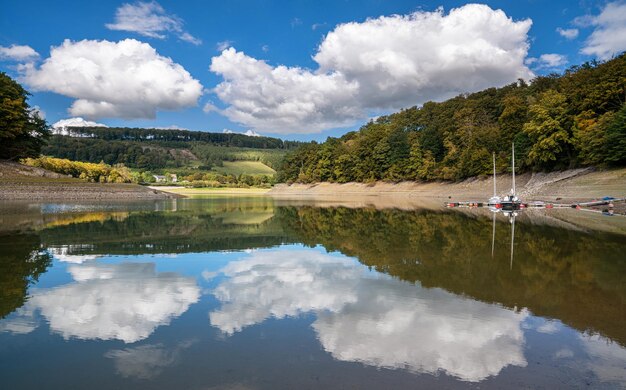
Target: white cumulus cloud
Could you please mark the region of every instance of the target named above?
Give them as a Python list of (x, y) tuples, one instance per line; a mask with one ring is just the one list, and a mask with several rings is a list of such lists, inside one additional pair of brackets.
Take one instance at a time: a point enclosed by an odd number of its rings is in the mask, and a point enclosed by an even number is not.
[(66, 40), (61, 46), (52, 48), (50, 55), (39, 67), (28, 67), (23, 70), (22, 80), (34, 89), (54, 92), (76, 99), (70, 108), (69, 113), (74, 116), (83, 116), (89, 119), (109, 117), (124, 118), (155, 118), (157, 110), (176, 110), (196, 105), (202, 93), (202, 86), (180, 65), (174, 62), (169, 58), (161, 56), (148, 44), (132, 39), (127, 39), (119, 42), (87, 40), (76, 42)]
[(252, 130), (247, 130), (244, 132), (239, 132), (228, 129), (223, 129), (223, 131), (222, 132), (226, 134), (242, 134), (248, 136), (257, 137), (261, 137), (262, 135)]
[(494, 10), (485, 5), (469, 4), (446, 13), (442, 9), (432, 12), (419, 11), (409, 15), (384, 16), (359, 23), (340, 24), (324, 38), (313, 58), (318, 64), (318, 70), (281, 66), (275, 67), (230, 48), (212, 59), (210, 70), (223, 77), (224, 81), (214, 89), (214, 93), (229, 106), (221, 112), (231, 120), (259, 130), (277, 133), (308, 133), (351, 124), (368, 117), (368, 112), (384, 110), (388, 111), (423, 103), (429, 100), (441, 100), (463, 92), (469, 92), (512, 82), (519, 78), (532, 78), (532, 73), (524, 64), (528, 49), (527, 34), (532, 22), (528, 20), (514, 21), (501, 10)]
[(14, 44), (8, 47), (0, 46), (0, 60), (24, 61), (28, 61), (36, 59), (40, 56), (34, 49), (29, 46), (25, 45), (16, 45)]
[(440, 289), (428, 289), (384, 276), (368, 274), (367, 268), (345, 257), (332, 256), (312, 250), (293, 250), (277, 252), (256, 252), (246, 259), (230, 263), (221, 270), (227, 278), (212, 292), (222, 304), (220, 309), (209, 314), (211, 324), (229, 335), (271, 317), (284, 318), (310, 312), (317, 316), (312, 325), (324, 349), (338, 360), (360, 362), (371, 366), (398, 369), (407, 369), (414, 372), (436, 374), (442, 371), (466, 381), (478, 381), (497, 374), (508, 365), (523, 367), (527, 364), (523, 354), (524, 335), (520, 325), (527, 315), (525, 311), (519, 312), (457, 296)]
[(279, 133), (302, 132), (313, 132), (332, 127), (349, 124), (364, 115), (362, 109), (355, 105), (359, 83), (347, 81), (342, 74), (336, 72), (318, 74), (302, 68), (281, 66), (273, 67), (263, 61), (255, 59), (237, 51), (232, 47), (213, 58), (210, 69), (223, 77), (225, 81), (216, 86), (214, 91), (220, 99), (231, 105), (220, 111), (230, 119), (259, 131), (267, 131)]
[(167, 14), (161, 5), (154, 1), (149, 2), (137, 2), (133, 4), (125, 3), (116, 10), (115, 19), (114, 23), (110, 23), (105, 25), (108, 29), (114, 30), (135, 32), (141, 35), (153, 38), (164, 39), (167, 33), (175, 33), (180, 39), (196, 45), (202, 44), (201, 40), (184, 31), (182, 19), (174, 15)]
[(559, 34), (560, 35), (567, 39), (573, 39), (577, 38), (579, 34), (579, 30), (575, 28), (569, 29), (557, 28), (556, 30)]
[(608, 3), (599, 15), (588, 18), (590, 24), (596, 27), (592, 33), (587, 39), (584, 46), (581, 51), (584, 54), (595, 56), (602, 60), (610, 59), (612, 56), (617, 55), (626, 49), (626, 1), (615, 1), (617, 2)]
[(568, 62), (567, 57), (563, 55), (552, 53), (543, 54), (538, 58), (531, 57), (526, 60), (526, 65), (532, 65), (536, 70), (547, 69), (557, 69), (567, 64)]
[(68, 127), (107, 127), (106, 125), (92, 121), (86, 120), (80, 117), (75, 117), (73, 118), (63, 119), (56, 122), (52, 125), (53, 128), (57, 128), (62, 129)]

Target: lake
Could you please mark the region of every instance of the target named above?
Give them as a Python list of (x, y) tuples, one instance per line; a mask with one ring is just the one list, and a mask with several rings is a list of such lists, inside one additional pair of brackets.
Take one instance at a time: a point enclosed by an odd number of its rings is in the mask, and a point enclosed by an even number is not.
[(100, 389), (260, 389), (547, 388), (588, 388), (611, 389), (626, 387), (626, 238), (622, 235), (583, 229), (551, 216), (550, 210), (521, 212), (516, 218), (483, 210), (416, 209), (400, 210), (238, 197), (110, 204), (52, 203), (4, 203), (0, 207), (0, 386), (5, 389), (79, 388)]

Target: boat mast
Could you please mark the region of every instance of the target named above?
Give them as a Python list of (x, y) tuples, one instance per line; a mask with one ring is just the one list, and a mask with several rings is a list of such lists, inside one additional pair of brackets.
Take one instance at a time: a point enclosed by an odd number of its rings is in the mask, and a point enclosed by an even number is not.
[(512, 143), (512, 195), (515, 196), (515, 164), (514, 147), (514, 143)]
[(510, 265), (510, 270), (512, 270), (513, 259), (514, 253), (514, 246), (515, 226), (515, 214), (512, 214), (512, 218), (511, 223), (512, 224), (511, 231), (511, 236)]
[(494, 257), (495, 239), (496, 220), (496, 213), (492, 213), (492, 242), (491, 255), (492, 259)]
[(496, 173), (495, 156), (495, 152), (493, 152), (493, 197), (495, 197), (497, 196), (496, 191)]

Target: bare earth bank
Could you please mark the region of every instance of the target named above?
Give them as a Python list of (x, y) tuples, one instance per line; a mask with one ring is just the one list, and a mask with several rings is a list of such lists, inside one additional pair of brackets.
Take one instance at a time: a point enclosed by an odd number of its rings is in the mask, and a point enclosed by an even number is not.
[[(387, 195), (396, 197), (401, 196), (408, 198), (423, 197), (445, 199), (453, 201), (486, 201), (493, 193), (493, 183), (490, 177), (468, 179), (461, 182), (432, 182), (424, 183), (410, 182), (392, 183), (378, 182), (369, 184), (359, 183), (347, 183), (343, 184), (331, 183), (277, 185), (267, 194), (276, 197), (286, 198), (331, 197), (339, 200), (355, 196), (363, 197)], [(516, 176), (516, 191), (525, 201), (540, 200), (552, 202), (578, 201), (609, 196), (620, 198), (626, 196), (626, 168), (602, 171), (587, 168), (549, 173), (529, 173)], [(512, 186), (511, 175), (499, 175), (497, 179), (497, 191), (499, 195), (506, 195)]]
[(89, 183), (39, 168), (31, 167), (8, 161), (0, 161), (0, 200), (114, 200), (165, 199), (179, 197), (181, 196), (168, 193), (133, 184), (103, 183)]

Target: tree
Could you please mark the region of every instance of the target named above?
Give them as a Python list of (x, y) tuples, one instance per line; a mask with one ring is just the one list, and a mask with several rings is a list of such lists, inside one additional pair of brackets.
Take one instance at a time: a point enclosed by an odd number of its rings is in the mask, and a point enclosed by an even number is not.
[(549, 90), (540, 94), (537, 102), (531, 105), (529, 109), (529, 121), (524, 125), (523, 130), (529, 137), (532, 142), (528, 155), (531, 164), (539, 167), (548, 168), (554, 166), (556, 162), (563, 161), (563, 153), (567, 154), (567, 163), (571, 163), (570, 156), (570, 147), (572, 143), (572, 130), (573, 126), (572, 119), (568, 114), (568, 110), (566, 97), (560, 93), (554, 90)]
[(606, 132), (607, 152), (606, 160), (610, 163), (616, 165), (621, 165), (626, 164), (626, 103), (616, 114), (614, 120), (608, 127)]
[(50, 134), (48, 125), (35, 110), (31, 109), (27, 102), (29, 94), (22, 86), (3, 72), (0, 72), (0, 159), (17, 159), (27, 157), (37, 157)]

